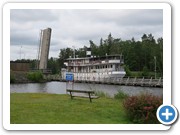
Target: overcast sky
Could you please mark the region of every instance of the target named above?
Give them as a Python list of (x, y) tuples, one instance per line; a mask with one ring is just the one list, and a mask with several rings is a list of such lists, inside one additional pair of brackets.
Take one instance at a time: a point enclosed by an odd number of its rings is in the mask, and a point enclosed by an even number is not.
[(61, 48), (63, 48), (75, 46), (76, 49), (85, 46), (83, 45), (89, 46), (89, 40), (93, 40), (98, 46), (99, 44), (100, 38), (106, 39), (110, 32), (114, 38), (120, 38), (123, 40), (128, 40), (133, 37), (137, 40), (141, 40), (142, 35), (145, 33), (147, 34), (151, 33), (156, 39), (163, 36), (163, 10), (148, 9), (146, 10), (140, 9), (142, 10), (132, 9), (127, 10), (111, 9), (113, 10), (108, 9), (96, 10), (80, 9), (72, 10), (68, 9), (54, 10), (43, 10), (13, 9), (10, 16), (11, 21), (10, 32), (10, 42), (11, 54), (10, 59), (14, 60), (22, 58), (29, 59), (36, 59), (38, 50), (39, 40), (39, 34), (41, 29), (52, 28), (51, 42), (50, 47), (49, 57), (58, 57)]

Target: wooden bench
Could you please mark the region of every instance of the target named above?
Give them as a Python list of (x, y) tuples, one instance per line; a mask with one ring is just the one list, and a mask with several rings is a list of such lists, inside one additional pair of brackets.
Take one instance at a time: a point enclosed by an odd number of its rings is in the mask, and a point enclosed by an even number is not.
[[(75, 97), (89, 98), (90, 100), (91, 103), (92, 101), (92, 99), (96, 99), (100, 97), (94, 95), (94, 91), (88, 90), (77, 90), (67, 89), (67, 92), (69, 92), (72, 100), (74, 96)], [(76, 94), (76, 95), (72, 93), (83, 93), (88, 95), (82, 95)], [(93, 95), (92, 96), (92, 94), (93, 94)]]

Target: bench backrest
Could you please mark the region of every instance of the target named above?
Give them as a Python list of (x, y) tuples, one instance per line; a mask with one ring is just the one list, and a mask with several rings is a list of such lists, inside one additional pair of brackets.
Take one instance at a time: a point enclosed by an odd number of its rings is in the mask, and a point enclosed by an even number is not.
[(71, 92), (84, 93), (94, 93), (94, 91), (90, 90), (77, 90), (67, 89), (67, 92)]

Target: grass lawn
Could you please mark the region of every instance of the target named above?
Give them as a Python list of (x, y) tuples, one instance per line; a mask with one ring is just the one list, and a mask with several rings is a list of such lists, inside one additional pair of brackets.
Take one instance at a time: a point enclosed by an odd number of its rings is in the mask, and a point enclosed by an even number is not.
[(10, 98), (10, 123), (13, 124), (122, 124), (131, 123), (126, 117), (124, 110), (122, 106), (122, 101), (120, 100), (101, 97), (98, 99), (92, 99), (92, 103), (89, 102), (89, 99), (85, 98), (76, 98), (72, 100), (71, 100), (69, 95), (48, 94), (30, 93), (11, 93)]

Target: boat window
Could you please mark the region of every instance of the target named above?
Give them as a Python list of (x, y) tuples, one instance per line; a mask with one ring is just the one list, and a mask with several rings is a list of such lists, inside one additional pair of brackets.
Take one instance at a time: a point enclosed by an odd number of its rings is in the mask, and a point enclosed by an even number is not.
[(113, 67), (111, 64), (111, 69)]

